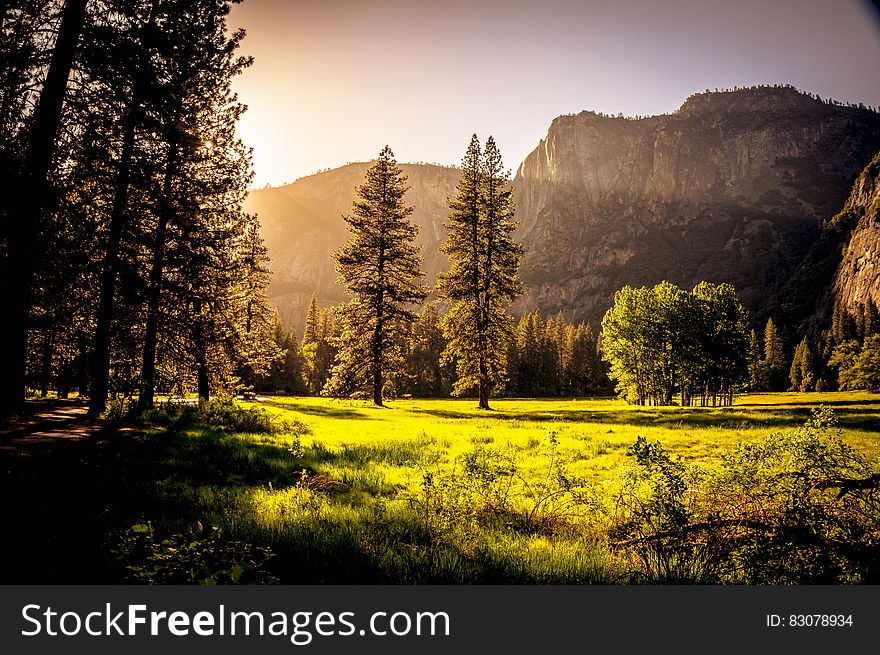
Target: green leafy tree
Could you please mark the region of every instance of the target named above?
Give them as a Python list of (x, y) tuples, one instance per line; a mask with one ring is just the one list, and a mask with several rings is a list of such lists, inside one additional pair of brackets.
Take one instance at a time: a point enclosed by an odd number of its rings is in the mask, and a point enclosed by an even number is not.
[(671, 404), (676, 390), (680, 391), (681, 405), (690, 405), (697, 401), (702, 405), (731, 404), (736, 386), (748, 376), (748, 349), (747, 314), (733, 287), (702, 282), (689, 294), (666, 281), (651, 288), (624, 287), (615, 294), (614, 303), (602, 320), (602, 356), (611, 364), (610, 377), (616, 381), (619, 392), (632, 403), (662, 405)]
[(841, 390), (855, 390), (859, 389), (874, 390), (880, 389), (880, 335), (874, 335), (865, 339), (865, 343), (860, 345), (857, 340), (850, 340), (841, 344), (834, 349), (828, 365), (838, 367), (838, 382)]
[(423, 276), (418, 248), (414, 243), (418, 229), (407, 219), (413, 210), (404, 203), (406, 178), (397, 165), (391, 150), (386, 146), (373, 166), (368, 169), (365, 182), (357, 190), (360, 200), (355, 201), (352, 214), (344, 218), (353, 237), (335, 253), (336, 268), (342, 282), (356, 298), (340, 308), (338, 314), (342, 327), (337, 355), (331, 377), (322, 393), (338, 396), (368, 391), (377, 406), (383, 406), (383, 390), (390, 377), (403, 372), (405, 364), (396, 334), (417, 318), (409, 307), (424, 300), (429, 292), (419, 281)]
[(446, 361), (455, 359), (458, 377), (452, 393), (462, 395), (476, 389), (481, 409), (489, 409), (489, 394), (507, 381), (508, 345), (513, 335), (513, 321), (505, 309), (506, 304), (522, 292), (518, 271), (522, 247), (511, 238), (515, 228), (513, 203), (507, 175), (503, 168), (501, 157), (493, 138), (489, 136), (484, 153), (475, 134), (463, 159), (456, 197), (451, 201), (446, 243), (441, 248), (451, 261), (451, 269), (439, 277), (437, 286), (440, 299), (453, 305), (443, 320), (444, 333), (449, 342), (444, 355)]
[(724, 404), (732, 404), (735, 385), (748, 376), (748, 314), (733, 287), (728, 284), (715, 285), (707, 282), (701, 282), (692, 291), (698, 317), (694, 324), (702, 326), (703, 332), (696, 338), (700, 346), (695, 353), (692, 348), (689, 356), (702, 364), (701, 368), (700, 387), (703, 395), (702, 404), (708, 404), (710, 397), (712, 406), (719, 400)]

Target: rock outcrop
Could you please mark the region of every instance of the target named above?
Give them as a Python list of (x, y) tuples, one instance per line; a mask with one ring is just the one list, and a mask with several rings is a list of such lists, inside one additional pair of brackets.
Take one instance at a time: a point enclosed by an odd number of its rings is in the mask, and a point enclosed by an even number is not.
[(880, 307), (880, 153), (857, 179), (850, 197), (844, 209), (842, 219), (855, 224), (835, 275), (832, 292), (834, 300), (841, 304), (853, 313), (870, 299), (876, 307)]

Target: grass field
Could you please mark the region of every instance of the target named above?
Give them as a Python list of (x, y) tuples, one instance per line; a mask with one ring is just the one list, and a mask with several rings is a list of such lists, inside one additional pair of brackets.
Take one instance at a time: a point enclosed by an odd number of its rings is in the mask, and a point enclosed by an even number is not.
[[(748, 441), (803, 424), (813, 408), (822, 403), (834, 410), (845, 440), (868, 454), (880, 454), (880, 396), (870, 393), (849, 392), (843, 393), (796, 393), (758, 394), (740, 398), (735, 406), (722, 408), (638, 407), (616, 399), (502, 399), (493, 401), (491, 413), (478, 410), (474, 399), (406, 400), (389, 402), (387, 408), (377, 408), (366, 402), (307, 398), (268, 398), (257, 404), (279, 418), (300, 420), (309, 430), (301, 444), (320, 455), (305, 458), (309, 464), (337, 479), (349, 478), (368, 466), (391, 484), (411, 484), (417, 472), (411, 465), (414, 457), (430, 452), (449, 463), (478, 443), (502, 448), (510, 444), (527, 455), (519, 459), (528, 464), (528, 453), (539, 454), (551, 431), (557, 436), (561, 453), (578, 473), (600, 481), (614, 478), (626, 461), (626, 452), (639, 436), (662, 443), (672, 451), (694, 461), (710, 464), (738, 441)], [(409, 452), (413, 458), (383, 457), (381, 452)]]
[(631, 555), (609, 546), (609, 527), (634, 462), (630, 450), (639, 436), (659, 443), (686, 463), (711, 472), (739, 442), (759, 443), (773, 433), (793, 433), (820, 403), (834, 411), (843, 441), (865, 456), (875, 472), (880, 451), (880, 397), (870, 393), (754, 394), (727, 408), (638, 408), (613, 399), (494, 400), (492, 412), (477, 411), (474, 400), (398, 400), (381, 409), (360, 401), (274, 397), (223, 408), (215, 415), (192, 415), (172, 407), (161, 410), (124, 429), (106, 443), (58, 457), (21, 459), (10, 466), (2, 493), (21, 500), (5, 506), (3, 520), (20, 538), (5, 544), (6, 554), (22, 564), (15, 572), (25, 581), (115, 582), (279, 581), (289, 583), (620, 583), (649, 580), (696, 581), (726, 579), (717, 571), (707, 578), (679, 567), (671, 574), (647, 576)]

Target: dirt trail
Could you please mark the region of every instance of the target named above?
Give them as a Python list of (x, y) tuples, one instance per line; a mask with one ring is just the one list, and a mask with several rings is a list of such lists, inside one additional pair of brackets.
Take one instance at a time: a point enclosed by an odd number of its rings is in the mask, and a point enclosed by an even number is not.
[(87, 403), (79, 400), (37, 400), (28, 402), (25, 416), (10, 425), (0, 426), (0, 453), (25, 455), (53, 450), (57, 447), (93, 439), (107, 428), (107, 422), (89, 418), (87, 414)]

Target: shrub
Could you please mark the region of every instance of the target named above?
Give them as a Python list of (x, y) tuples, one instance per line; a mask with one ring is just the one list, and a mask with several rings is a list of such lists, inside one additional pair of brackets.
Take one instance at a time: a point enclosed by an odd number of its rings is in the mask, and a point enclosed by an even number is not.
[(122, 535), (114, 552), (119, 563), (125, 567), (127, 579), (132, 582), (150, 584), (260, 584), (278, 582), (266, 569), (266, 564), (274, 555), (269, 548), (238, 541), (227, 540), (218, 527), (204, 528), (200, 522), (189, 532), (170, 535), (160, 541), (156, 539), (152, 524), (135, 524)]
[(451, 469), (443, 469), (438, 465), (423, 471), (421, 495), (414, 500), (427, 528), (437, 539), (470, 548), (484, 529), (510, 530), (517, 533), (550, 535), (565, 530), (581, 529), (586, 523), (584, 509), (594, 510), (598, 506), (593, 489), (582, 480), (569, 475), (562, 461), (555, 432), (550, 431), (541, 471), (528, 473), (522, 470), (518, 461), (518, 450), (513, 446), (500, 450), (478, 444), (469, 452), (459, 457)]
[(714, 473), (687, 466), (657, 443), (651, 444), (641, 437), (629, 451), (636, 461), (616, 499), (611, 533), (612, 545), (635, 561), (643, 578), (651, 582), (736, 582), (782, 584), (876, 582), (880, 571), (876, 562), (880, 551), (880, 504), (877, 495), (880, 477), (868, 460), (840, 439), (831, 410), (820, 406), (802, 428), (788, 433), (776, 433), (755, 444), (739, 444)]
[(231, 398), (222, 398), (196, 403), (167, 402), (154, 409), (144, 412), (141, 418), (144, 423), (182, 429), (191, 425), (200, 424), (214, 429), (232, 432), (275, 434), (283, 432), (294, 432), (301, 435), (308, 433), (308, 428), (302, 423), (295, 421), (278, 421), (262, 408), (252, 407), (245, 407), (237, 403)]

